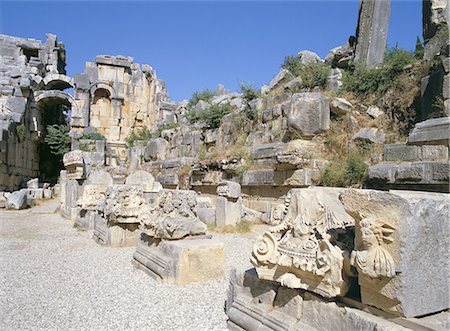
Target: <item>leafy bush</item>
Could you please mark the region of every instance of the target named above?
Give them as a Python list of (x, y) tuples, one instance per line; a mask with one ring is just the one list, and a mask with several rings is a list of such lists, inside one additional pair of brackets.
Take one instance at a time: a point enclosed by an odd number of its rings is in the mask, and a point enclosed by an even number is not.
[(344, 75), (343, 89), (347, 91), (352, 92), (358, 96), (366, 96), (375, 93), (384, 93), (395, 84), (395, 78), (403, 72), (408, 65), (412, 65), (415, 61), (413, 52), (401, 49), (396, 46), (386, 52), (383, 63), (379, 68), (368, 68), (361, 64), (357, 64), (352, 67), (351, 70)]
[(191, 109), (201, 100), (208, 102), (210, 102), (210, 101), (215, 94), (214, 93), (214, 92), (208, 89), (205, 89), (201, 91), (197, 91), (193, 93), (191, 98), (187, 106), (188, 109)]
[(240, 85), (240, 90), (242, 94), (242, 98), (244, 103), (244, 106), (243, 113), (247, 119), (251, 121), (255, 121), (257, 118), (257, 110), (251, 107), (250, 106), (250, 102), (255, 99), (259, 98), (261, 95), (260, 91), (252, 86), (252, 85), (241, 82)]
[(127, 146), (131, 147), (134, 145), (135, 141), (148, 141), (152, 138), (152, 134), (148, 128), (147, 127), (143, 127), (136, 130), (132, 130), (129, 135), (125, 139)]
[(19, 142), (23, 142), (25, 140), (26, 136), (26, 130), (27, 132), (25, 125), (22, 123), (16, 126), (16, 135), (18, 139)]
[(46, 134), (44, 139), (45, 143), (49, 146), (51, 153), (55, 155), (63, 155), (70, 151), (71, 139), (68, 134), (70, 129), (68, 125), (60, 125), (54, 124), (56, 125), (51, 125), (46, 127), (47, 134)]
[(301, 61), (301, 56), (297, 55), (298, 56), (286, 56), (284, 61), (281, 67), (290, 71), (293, 76), (302, 78), (302, 83), (301, 87), (311, 89), (315, 87), (325, 87), (331, 69), (328, 64), (319, 62), (320, 63), (303, 64)]
[(87, 132), (83, 133), (81, 139), (92, 140), (106, 140), (106, 138), (101, 134), (97, 132)]
[(357, 150), (352, 150), (346, 157), (340, 160), (335, 160), (326, 166), (321, 173), (319, 183), (324, 186), (341, 187), (349, 187), (354, 185), (361, 184), (364, 180), (367, 168), (367, 167), (361, 154)]
[(187, 112), (185, 116), (191, 124), (197, 122), (202, 122), (209, 128), (214, 129), (219, 127), (224, 116), (232, 111), (232, 107), (227, 103), (222, 104), (215, 104), (211, 105), (208, 109), (201, 111), (194, 112), (193, 110)]

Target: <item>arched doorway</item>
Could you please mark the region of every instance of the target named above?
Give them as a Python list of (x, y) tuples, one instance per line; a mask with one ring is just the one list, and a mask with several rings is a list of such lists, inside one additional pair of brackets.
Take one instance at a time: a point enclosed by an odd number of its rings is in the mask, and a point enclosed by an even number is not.
[[(64, 168), (62, 160), (64, 152), (69, 151), (70, 145), (70, 137), (68, 136), (70, 112), (76, 105), (72, 96), (65, 92), (58, 90), (49, 90), (45, 91), (39, 91), (34, 94), (37, 111), (40, 116), (40, 121), (42, 130), (40, 136), (38, 148), (39, 158), (39, 177), (42, 182), (56, 183), (60, 172)], [(55, 148), (56, 145), (49, 143), (46, 138), (50, 135), (56, 140), (61, 142), (60, 148)], [(51, 130), (54, 132), (49, 132)]]

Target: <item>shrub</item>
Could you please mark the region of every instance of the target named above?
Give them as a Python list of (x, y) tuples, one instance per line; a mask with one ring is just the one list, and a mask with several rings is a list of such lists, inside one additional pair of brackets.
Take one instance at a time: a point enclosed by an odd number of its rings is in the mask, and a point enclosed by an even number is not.
[(16, 126), (16, 135), (18, 139), (19, 142), (23, 142), (25, 140), (26, 136), (26, 130), (27, 132), (25, 125), (22, 123)]
[(361, 153), (353, 149), (345, 158), (333, 161), (325, 167), (321, 173), (319, 183), (324, 186), (343, 187), (348, 187), (360, 184), (364, 181), (367, 168)]
[(191, 124), (197, 122), (202, 122), (209, 128), (214, 129), (219, 127), (224, 116), (232, 111), (232, 107), (227, 103), (223, 104), (215, 104), (211, 105), (208, 109), (201, 111), (188, 111), (185, 116)]
[(193, 93), (191, 98), (188, 103), (187, 108), (190, 109), (191, 109), (201, 100), (208, 102), (210, 102), (211, 98), (214, 96), (214, 92), (208, 89), (205, 89), (201, 91), (197, 91)]
[(51, 125), (46, 127), (47, 134), (46, 134), (44, 139), (45, 143), (49, 146), (51, 153), (55, 155), (63, 155), (70, 151), (71, 139), (68, 134), (70, 129), (68, 125), (60, 125), (54, 124), (56, 125)]
[(403, 72), (406, 66), (411, 65), (415, 62), (414, 57), (414, 53), (412, 52), (401, 49), (396, 46), (386, 52), (382, 65), (378, 68), (368, 68), (361, 64), (357, 64), (352, 66), (349, 72), (344, 75), (343, 85), (343, 89), (347, 91), (352, 92), (358, 96), (366, 96), (375, 93), (384, 93), (395, 84), (395, 78)]
[(152, 137), (152, 135), (150, 131), (147, 127), (143, 127), (136, 130), (132, 130), (125, 140), (128, 147), (132, 147), (134, 145), (135, 141), (149, 141)]
[(301, 56), (297, 55), (298, 56), (287, 56), (284, 61), (281, 67), (290, 71), (293, 76), (302, 78), (302, 83), (301, 88), (306, 88), (311, 89), (315, 87), (321, 87), (323, 88), (326, 84), (331, 68), (327, 63), (318, 62), (320, 63), (303, 64), (301, 61)]
[(106, 138), (101, 134), (97, 132), (87, 132), (83, 133), (81, 139), (92, 140), (106, 140)]
[(242, 98), (244, 103), (243, 115), (244, 114), (247, 120), (251, 121), (255, 121), (257, 118), (257, 110), (253, 108), (250, 107), (250, 102), (255, 99), (259, 98), (261, 95), (260, 91), (252, 86), (252, 85), (241, 82), (240, 85), (240, 90), (242, 94)]

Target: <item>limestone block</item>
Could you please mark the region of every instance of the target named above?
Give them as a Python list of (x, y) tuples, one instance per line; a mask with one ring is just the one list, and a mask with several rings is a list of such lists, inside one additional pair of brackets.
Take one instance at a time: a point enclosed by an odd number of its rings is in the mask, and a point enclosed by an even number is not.
[(112, 186), (113, 184), (113, 179), (111, 175), (107, 172), (103, 170), (97, 170), (91, 172), (85, 183), (86, 184), (96, 185), (105, 187)]
[(96, 218), (101, 216), (95, 211), (91, 210), (80, 210), (80, 212), (74, 222), (74, 226), (83, 229), (87, 230), (90, 229), (94, 229), (95, 225)]
[(450, 117), (443, 117), (441, 118), (437, 118), (424, 121), (416, 124), (413, 130), (410, 134), (408, 138), (408, 144), (415, 145), (442, 145), (449, 146), (450, 132)]
[(368, 142), (369, 143), (381, 144), (384, 143), (385, 137), (384, 131), (382, 129), (374, 128), (363, 128), (358, 131), (352, 138), (352, 140)]
[(220, 227), (229, 225), (234, 226), (239, 223), (240, 223), (241, 219), (242, 211), (242, 202), (241, 197), (235, 201), (230, 200), (222, 196), (218, 196), (216, 202), (216, 225)]
[(415, 145), (395, 144), (385, 144), (384, 147), (384, 160), (387, 161), (443, 161), (448, 160), (448, 147), (443, 145), (427, 145), (419, 146)]
[(285, 84), (284, 87), (285, 90), (295, 91), (297, 89), (302, 87), (303, 81), (301, 77), (296, 77)]
[(241, 187), (239, 183), (230, 181), (223, 181), (218, 185), (217, 190), (217, 195), (226, 197), (230, 199), (235, 200), (241, 197)]
[(40, 188), (35, 188), (37, 189), (26, 189), (26, 192), (28, 201), (30, 201), (42, 199), (44, 198), (44, 189)]
[(36, 178), (29, 180), (27, 183), (27, 188), (31, 189), (35, 189), (39, 188), (39, 179), (37, 178)]
[(11, 194), (7, 199), (5, 207), (7, 208), (5, 209), (14, 209), (18, 210), (23, 209), (27, 207), (27, 190), (25, 189), (21, 189), (23, 190), (12, 192)]
[(64, 154), (63, 158), (63, 162), (65, 167), (67, 171), (67, 177), (70, 179), (84, 179), (85, 175), (85, 166), (84, 162), (83, 153), (81, 150), (75, 150)]
[(166, 283), (180, 285), (206, 281), (223, 278), (224, 272), (224, 245), (220, 242), (206, 237), (199, 239), (169, 240), (156, 240), (143, 234), (140, 240), (137, 248), (133, 255), (133, 264), (144, 271), (156, 280)]
[(146, 161), (163, 160), (166, 158), (169, 147), (169, 142), (166, 140), (162, 138), (156, 138), (149, 141), (145, 148), (144, 155), (144, 160)]
[(254, 269), (243, 272), (232, 270), (226, 305), (227, 322), (229, 330), (259, 330), (272, 331), (290, 330), (294, 331), (309, 330), (347, 330), (351, 331), (370, 330), (388, 330), (403, 331), (410, 330), (395, 323), (361, 310), (326, 301), (322, 298), (313, 294), (283, 287), (276, 283), (259, 279)]
[(302, 50), (298, 52), (298, 56), (300, 57), (301, 62), (303, 65), (307, 65), (316, 63), (323, 62), (323, 61), (320, 57), (320, 56), (313, 52), (308, 50)]
[(344, 115), (350, 113), (352, 108), (352, 104), (346, 100), (342, 98), (334, 98), (330, 103), (330, 111), (335, 114), (338, 115)]
[(288, 70), (287, 69), (283, 69), (269, 82), (268, 86), (264, 86), (264, 90), (263, 88), (261, 93), (266, 94), (280, 86), (280, 83), (287, 77), (292, 76)]
[(383, 115), (384, 113), (379, 107), (371, 105), (367, 110), (367, 114), (373, 118), (377, 118)]
[(354, 226), (354, 220), (345, 210), (338, 198), (341, 190), (316, 187), (305, 189), (294, 189), (289, 192), (289, 203), (286, 214), (281, 223), (267, 231), (254, 246), (251, 261), (256, 268), (259, 278), (277, 282), (290, 288), (298, 288), (307, 290), (328, 298), (345, 295), (349, 288), (348, 278), (344, 276), (343, 271), (346, 255), (343, 250), (352, 248), (352, 237), (339, 236), (340, 231), (344, 233), (350, 228)]
[(273, 143), (256, 146), (252, 147), (251, 152), (251, 157), (256, 160), (260, 159), (269, 158), (274, 158), (278, 155), (276, 154), (283, 152), (286, 148), (286, 144), (281, 142), (277, 142), (279, 143)]
[[(197, 208), (197, 215), (200, 220), (201, 221), (206, 224), (209, 225), (216, 225), (216, 210), (215, 208), (207, 207), (203, 207), (201, 208)], [(1, 196), (0, 198), (1, 200)]]
[(142, 187), (143, 190), (147, 192), (149, 191), (153, 191), (158, 190), (159, 186), (154, 184), (158, 182), (156, 182), (154, 177), (149, 173), (145, 171), (139, 170), (130, 175), (126, 178), (125, 185), (138, 186)]
[(450, 266), (450, 226), (449, 213), (450, 201), (446, 194), (414, 193), (405, 191), (401, 192), (387, 192), (367, 190), (347, 190), (340, 195), (340, 199), (348, 213), (354, 217), (356, 223), (355, 236), (355, 248), (351, 256), (351, 262), (358, 272), (358, 282), (360, 286), (362, 303), (371, 305), (390, 313), (407, 317), (420, 316), (448, 309), (450, 305), (450, 295), (448, 281)]
[(358, 22), (355, 51), (355, 62), (361, 63), (370, 68), (382, 63), (386, 46), (390, 14), (390, 1), (386, 0), (373, 1), (365, 0), (360, 3)]
[(242, 185), (245, 186), (249, 186), (270, 185), (275, 185), (274, 175), (274, 171), (272, 170), (250, 170), (245, 172), (244, 173), (242, 179)]
[(312, 185), (316, 181), (318, 180), (320, 173), (320, 171), (316, 169), (306, 168), (302, 168), (304, 169), (299, 169), (294, 171), (292, 175), (287, 179), (285, 180), (284, 185), (290, 186), (293, 187), (304, 187)]
[[(0, 208), (6, 208), (7, 197), (4, 194), (4, 192), (0, 192)], [(214, 216), (215, 218), (215, 215)]]
[(51, 199), (53, 195), (53, 190), (50, 188), (47, 188), (43, 189), (43, 198), (46, 199)]
[(293, 94), (291, 105), (287, 115), (287, 122), (289, 129), (300, 135), (307, 136), (312, 136), (321, 132), (329, 129), (330, 117), (329, 99), (324, 94), (313, 92), (304, 92), (302, 93)]
[(102, 245), (113, 247), (123, 247), (136, 246), (139, 240), (139, 237), (141, 232), (138, 228), (138, 224), (119, 224), (111, 225), (107, 220), (102, 217), (95, 217), (93, 237), (96, 242)]

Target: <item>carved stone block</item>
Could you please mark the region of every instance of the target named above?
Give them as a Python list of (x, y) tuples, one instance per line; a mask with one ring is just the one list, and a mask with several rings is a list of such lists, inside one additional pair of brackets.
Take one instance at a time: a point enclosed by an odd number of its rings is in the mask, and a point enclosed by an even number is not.
[(156, 280), (166, 283), (180, 285), (223, 278), (224, 273), (224, 246), (221, 242), (205, 237), (192, 237), (182, 240), (162, 240), (153, 238), (143, 234), (142, 235), (137, 248), (134, 254), (132, 262), (138, 268), (144, 271)]
[(361, 290), (362, 303), (371, 305), (390, 313), (407, 317), (422, 316), (450, 308), (450, 296), (448, 279), (450, 268), (450, 227), (449, 212), (450, 202), (447, 195), (443, 194), (400, 192), (387, 192), (367, 190), (347, 190), (339, 196), (347, 212), (353, 216), (356, 222), (355, 237), (355, 247), (351, 257), (351, 262), (358, 272), (358, 280)]

